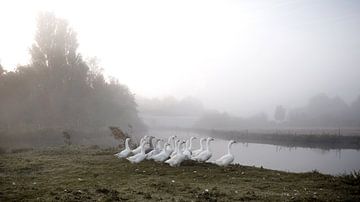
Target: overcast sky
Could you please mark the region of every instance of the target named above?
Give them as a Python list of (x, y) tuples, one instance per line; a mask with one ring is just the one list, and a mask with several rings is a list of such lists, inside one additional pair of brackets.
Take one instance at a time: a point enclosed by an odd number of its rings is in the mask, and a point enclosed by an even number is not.
[(78, 34), (79, 50), (85, 57), (97, 55), (106, 74), (117, 78), (129, 87), (133, 93), (147, 97), (154, 97), (172, 95), (179, 98), (191, 96), (201, 99), (206, 107), (234, 113), (240, 115), (247, 115), (261, 111), (272, 112), (277, 104), (282, 104), (289, 108), (303, 105), (309, 97), (321, 92), (333, 96), (340, 96), (349, 102), (355, 99), (360, 93), (360, 1), (307, 0), (221, 1), (104, 1), (12, 1), (0, 2), (0, 56), (1, 64), (11, 70), (18, 64), (25, 64), (29, 61), (28, 49), (33, 41), (36, 24), (36, 16), (39, 11), (52, 11), (59, 17), (67, 19)]

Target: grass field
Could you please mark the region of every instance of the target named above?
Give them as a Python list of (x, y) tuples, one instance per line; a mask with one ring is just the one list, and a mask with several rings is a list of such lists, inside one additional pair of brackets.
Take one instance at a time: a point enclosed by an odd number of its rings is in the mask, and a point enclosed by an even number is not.
[(138, 164), (131, 164), (126, 160), (121, 160), (114, 157), (114, 150), (93, 148), (73, 147), (52, 148), (40, 150), (20, 151), (0, 155), (0, 201), (16, 201), (25, 200), (48, 201), (64, 200), (69, 201), (360, 201), (360, 188), (358, 176), (336, 176), (324, 175), (317, 172), (305, 173), (290, 173), (238, 165), (223, 168), (210, 164), (205, 164), (186, 162), (181, 167), (175, 168), (149, 161)]

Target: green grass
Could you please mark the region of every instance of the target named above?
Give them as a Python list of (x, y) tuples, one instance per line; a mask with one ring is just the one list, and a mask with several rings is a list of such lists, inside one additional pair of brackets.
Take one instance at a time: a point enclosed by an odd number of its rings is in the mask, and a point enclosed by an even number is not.
[(146, 161), (139, 164), (132, 164), (125, 160), (118, 159), (113, 156), (114, 150), (72, 147), (68, 148), (56, 148), (40, 150), (32, 150), (14, 153), (0, 154), (0, 201), (15, 201), (26, 200), (49, 201), (59, 200), (74, 201), (251, 201), (344, 201), (360, 201), (360, 187), (358, 181), (354, 181), (352, 177), (324, 175), (316, 172), (308, 173), (290, 173), (238, 165), (223, 168), (210, 164), (187, 162), (179, 168), (173, 168), (163, 164), (159, 164), (152, 161)]

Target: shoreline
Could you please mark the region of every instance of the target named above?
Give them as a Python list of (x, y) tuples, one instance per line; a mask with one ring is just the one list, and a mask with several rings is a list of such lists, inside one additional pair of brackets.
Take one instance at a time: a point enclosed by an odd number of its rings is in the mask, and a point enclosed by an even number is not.
[(351, 149), (360, 150), (360, 136), (354, 135), (346, 135), (324, 134), (299, 134), (277, 133), (270, 133), (252, 132), (248, 130), (232, 130), (212, 129), (190, 128), (158, 128), (152, 130), (170, 131), (195, 132), (204, 135), (209, 136), (220, 139), (227, 140), (233, 140), (244, 143), (252, 143), (267, 144), (290, 147), (316, 148), (328, 150), (329, 149)]

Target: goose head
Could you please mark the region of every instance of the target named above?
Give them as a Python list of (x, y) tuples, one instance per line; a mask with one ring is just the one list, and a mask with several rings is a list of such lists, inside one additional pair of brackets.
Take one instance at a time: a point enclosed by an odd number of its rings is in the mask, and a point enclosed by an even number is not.
[(170, 146), (170, 143), (165, 143), (164, 145), (164, 149), (166, 149), (166, 147)]

